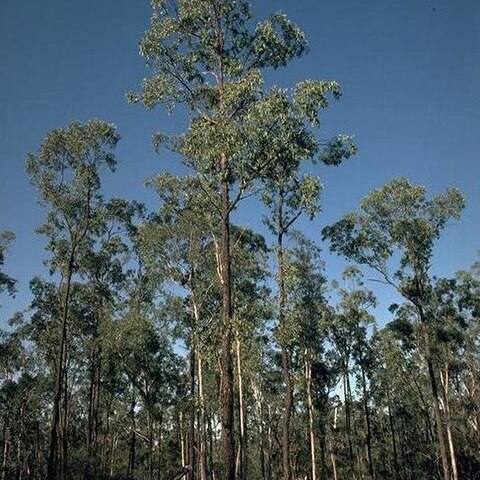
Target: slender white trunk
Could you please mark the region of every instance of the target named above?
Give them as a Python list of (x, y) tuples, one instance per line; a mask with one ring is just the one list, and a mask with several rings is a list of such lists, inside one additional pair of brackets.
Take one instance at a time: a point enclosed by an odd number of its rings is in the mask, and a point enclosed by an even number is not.
[[(336, 460), (334, 451), (333, 447), (333, 443), (331, 439), (330, 441), (330, 457), (332, 465), (333, 475), (334, 480), (338, 480), (336, 464)], [(333, 434), (336, 430), (337, 426), (337, 416), (338, 412), (337, 407), (335, 407), (334, 412), (334, 413)]]
[(203, 384), (203, 360), (200, 352), (198, 352), (198, 361), (197, 365), (198, 371), (198, 377), (199, 403), (200, 411), (199, 446), (200, 451), (199, 454), (200, 480), (207, 480), (206, 455), (206, 425), (205, 406), (205, 402)]
[(243, 479), (245, 476), (245, 424), (244, 413), (243, 390), (242, 364), (241, 359), (241, 348), (238, 331), (236, 337), (236, 352), (238, 384), (239, 408), (239, 416), (240, 438), (237, 454), (236, 473), (237, 478)]
[(309, 432), (310, 451), (311, 463), (311, 470), (312, 480), (316, 480), (316, 460), (315, 447), (314, 424), (313, 405), (311, 388), (312, 384), (312, 367), (308, 352), (306, 349), (305, 356), (305, 374), (307, 385), (307, 406), (308, 410)]
[(440, 369), (440, 377), (442, 385), (442, 389), (444, 404), (444, 408), (446, 420), (446, 424), (447, 438), (449, 448), (451, 468), (452, 470), (453, 480), (458, 480), (458, 472), (457, 468), (456, 457), (451, 425), (451, 420), (449, 400), (449, 368), (448, 364), (449, 363), (445, 364), (445, 369), (443, 373)]
[(182, 468), (186, 466), (186, 465), (185, 442), (183, 424), (183, 414), (184, 413), (180, 412), (179, 422), (180, 424), (180, 438), (181, 454), (181, 458)]

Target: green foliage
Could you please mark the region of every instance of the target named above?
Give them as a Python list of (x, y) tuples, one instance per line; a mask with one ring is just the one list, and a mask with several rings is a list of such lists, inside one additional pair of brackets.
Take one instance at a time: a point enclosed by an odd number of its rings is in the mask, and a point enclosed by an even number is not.
[[(218, 184), (224, 181), (238, 188), (231, 209), (250, 190), (259, 179), (275, 176), (279, 164), (289, 163), (294, 171), (300, 160), (317, 156), (324, 163), (337, 164), (355, 152), (351, 137), (338, 136), (323, 149), (309, 126), (319, 127), (319, 111), (327, 107), (329, 97), (340, 98), (340, 88), (336, 82), (311, 80), (299, 83), (292, 92), (275, 87), (269, 90), (264, 89), (262, 69), (284, 66), (307, 51), (305, 35), (281, 13), (277, 13), (267, 20), (252, 26), (250, 7), (245, 1), (236, 2), (199, 0), (194, 2), (176, 2), (154, 3), (151, 27), (142, 39), (140, 50), (154, 74), (145, 80), (140, 94), (129, 94), (130, 100), (143, 103), (148, 109), (160, 104), (172, 110), (175, 105), (185, 102), (190, 112), (190, 124), (185, 134), (175, 137), (159, 134), (155, 135), (155, 146), (163, 145), (181, 154), (185, 163), (199, 175), (210, 200), (215, 199)], [(227, 160), (226, 166), (219, 161), (223, 154)]]
[(102, 201), (98, 193), (100, 186), (100, 169), (104, 166), (113, 171), (117, 162), (111, 150), (116, 146), (119, 138), (114, 126), (99, 120), (92, 120), (84, 124), (75, 122), (64, 128), (51, 131), (47, 136), (36, 154), (29, 154), (27, 161), (27, 170), (31, 182), (39, 191), (42, 203), (49, 207), (46, 222), (36, 230), (49, 238), (48, 249), (54, 254), (50, 262), (51, 271), (64, 271), (68, 267), (69, 259), (85, 241), (88, 233), (93, 227), (96, 206)]
[(411, 184), (407, 179), (398, 178), (381, 188), (373, 191), (362, 201), (360, 213), (351, 213), (332, 226), (324, 228), (323, 237), (329, 240), (333, 251), (344, 255), (360, 264), (368, 265), (379, 272), (390, 281), (394, 281), (387, 264), (397, 250), (401, 256), (399, 265), (393, 275), (402, 282), (403, 291), (408, 295), (410, 290), (409, 275), (426, 278), (431, 260), (433, 246), (449, 220), (459, 218), (464, 207), (464, 199), (458, 190), (452, 188), (430, 200), (425, 197), (426, 191), (424, 187)]
[[(286, 451), (293, 478), (319, 478), (398, 478), (413, 480), (439, 478), (439, 437), (434, 428), (447, 429), (458, 467), (458, 479), (475, 480), (479, 472), (480, 262), (450, 278), (434, 278), (430, 273), (435, 244), (450, 220), (460, 218), (465, 199), (454, 187), (429, 199), (425, 188), (400, 177), (367, 195), (358, 209), (322, 231), (333, 251), (373, 270), (405, 299), (381, 317), (374, 293), (368, 289), (359, 266), (349, 266), (338, 281), (329, 284), (319, 245), (294, 228), (301, 215), (311, 220), (320, 212), (321, 179), (307, 170), (306, 161), (335, 167), (358, 152), (352, 136), (342, 134), (320, 141), (317, 136), (324, 110), (342, 94), (336, 81), (304, 80), (288, 89), (264, 86), (265, 70), (282, 68), (309, 51), (304, 33), (280, 11), (264, 21), (254, 22), (249, 3), (243, 0), (152, 0), (152, 21), (139, 46), (151, 74), (129, 99), (151, 109), (161, 105), (171, 114), (178, 105), (187, 112), (187, 126), (182, 135), (154, 134), (154, 146), (179, 153), (190, 174), (178, 176), (163, 172), (146, 182), (158, 194), (158, 208), (152, 213), (135, 201), (102, 198), (102, 171), (116, 169), (114, 150), (119, 139), (115, 126), (97, 119), (50, 131), (37, 152), (28, 156), (27, 171), (48, 214), (38, 232), (47, 236), (51, 257), (47, 263), (55, 281), (32, 278), (30, 308), (14, 315), (0, 334), (0, 364), (1, 478), (45, 478), (50, 436), (58, 432), (58, 454), (70, 478), (200, 478), (200, 457), (204, 448), (206, 479), (220, 478), (226, 464), (220, 430), (225, 428), (225, 384), (231, 388), (234, 452), (239, 480), (271, 479), (286, 476), (281, 457)], [(241, 200), (257, 194), (269, 212), (265, 222), (277, 245), (250, 227), (230, 223), (230, 216)], [(15, 281), (3, 272), (6, 249), (15, 236), (5, 231), (0, 236), (0, 292), (15, 293)], [(50, 422), (57, 405), (58, 423)], [(273, 254), (279, 269), (273, 273)]]
[[(4, 231), (0, 233), (0, 267), (3, 267), (5, 259), (5, 253), (8, 246), (15, 238), (15, 236), (12, 232)], [(0, 270), (0, 294), (6, 291), (10, 295), (14, 295), (16, 290), (15, 285), (16, 281), (7, 274)]]

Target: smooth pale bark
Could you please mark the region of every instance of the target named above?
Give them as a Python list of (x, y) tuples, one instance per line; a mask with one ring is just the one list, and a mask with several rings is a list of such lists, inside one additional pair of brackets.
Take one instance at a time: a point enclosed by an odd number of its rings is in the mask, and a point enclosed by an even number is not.
[(442, 385), (442, 393), (444, 404), (444, 408), (446, 420), (446, 427), (448, 444), (449, 448), (450, 458), (453, 480), (458, 480), (458, 471), (457, 467), (455, 447), (452, 433), (451, 422), (450, 406), (449, 397), (449, 366), (447, 362), (444, 368), (444, 372), (440, 371), (440, 378)]
[[(223, 476), (224, 480), (235, 480), (235, 462), (234, 429), (233, 374), (232, 355), (231, 351), (232, 341), (232, 324), (231, 279), (230, 237), (229, 190), (228, 183), (224, 183), (222, 190), (222, 228), (223, 232), (222, 239), (221, 271), (222, 279), (223, 305), (223, 313), (222, 317), (223, 329), (221, 343), (221, 390), (220, 395), (222, 430), (223, 464)], [(226, 160), (224, 155), (222, 161), (222, 165), (226, 165)]]
[(207, 480), (207, 449), (206, 443), (207, 439), (206, 428), (205, 400), (203, 382), (204, 384), (203, 375), (203, 360), (200, 352), (198, 352), (198, 360), (197, 364), (198, 370), (198, 379), (199, 401), (199, 472), (200, 480)]
[[(206, 431), (206, 423), (205, 406), (203, 370), (203, 361), (196, 337), (196, 330), (200, 322), (199, 312), (193, 281), (191, 283), (191, 291), (193, 318), (194, 325), (193, 326), (195, 338), (195, 345), (197, 361), (198, 391), (198, 401), (199, 405), (198, 420), (199, 424), (198, 429), (199, 459), (199, 474), (200, 480), (207, 480), (207, 464)], [(192, 474), (194, 473), (195, 457), (193, 457)], [(194, 392), (194, 384), (193, 382), (192, 396)], [(192, 368), (196, 368), (194, 364)]]
[[(130, 419), (131, 423), (130, 430), (131, 428), (130, 435), (129, 456), (128, 471), (128, 475), (132, 475), (135, 470), (136, 460), (136, 420), (135, 411), (136, 403), (135, 399), (132, 399), (130, 411)], [(113, 449), (114, 451), (113, 444), (114, 440), (112, 438), (112, 459), (113, 457)]]
[(307, 406), (308, 412), (309, 434), (310, 455), (311, 469), (312, 480), (317, 480), (316, 469), (315, 442), (314, 425), (313, 403), (312, 396), (312, 366), (309, 360), (308, 350), (305, 354), (305, 374), (307, 386)]
[(2, 451), (2, 473), (1, 480), (6, 480), (6, 472), (8, 463), (8, 459), (10, 447), (10, 441), (9, 437), (10, 431), (9, 423), (10, 417), (8, 409), (4, 421), (2, 438), (3, 442)]
[(428, 325), (427, 318), (421, 305), (416, 305), (419, 315), (420, 321), (422, 326), (424, 342), (425, 355), (433, 400), (434, 414), (436, 426), (438, 446), (442, 464), (442, 468), (444, 480), (450, 480), (450, 467), (445, 442), (442, 423), (442, 419), (439, 401), (439, 394), (432, 356), (430, 345), (430, 338), (428, 332)]
[(183, 414), (184, 413), (180, 412), (179, 417), (179, 425), (180, 443), (181, 461), (182, 467), (183, 469), (186, 465), (186, 457), (185, 450), (186, 452), (185, 443), (184, 433), (183, 420)]
[(158, 451), (157, 472), (157, 480), (161, 480), (162, 478), (162, 457), (163, 443), (162, 432), (163, 420), (163, 416), (160, 414), (159, 422), (158, 427)]
[[(336, 463), (336, 459), (334, 450), (333, 443), (334, 442), (330, 441), (330, 456), (332, 467), (333, 474), (333, 478), (334, 480), (338, 480)], [(335, 406), (334, 412), (333, 433), (336, 431), (337, 427), (337, 414), (338, 410)]]
[(147, 429), (148, 435), (147, 439), (148, 449), (148, 464), (149, 480), (153, 480), (154, 457), (153, 440), (153, 421), (150, 404), (147, 410)]
[(114, 463), (115, 457), (115, 452), (118, 444), (119, 436), (114, 434), (112, 437), (111, 447), (110, 458), (110, 477), (113, 477), (114, 473), (114, 469), (115, 461)]
[(355, 463), (354, 456), (352, 439), (351, 416), (350, 406), (351, 394), (348, 366), (348, 359), (344, 361), (344, 373), (343, 378), (344, 400), (345, 411), (346, 433), (348, 446), (350, 469), (351, 474), (354, 479), (356, 478), (355, 469)]
[(392, 412), (391, 403), (390, 393), (388, 385), (386, 389), (387, 405), (388, 414), (390, 429), (392, 446), (394, 465), (393, 464), (395, 478), (399, 478), (399, 474), (400, 474), (399, 470), (398, 457), (396, 441), (396, 436), (394, 420)]
[(244, 480), (247, 474), (246, 469), (246, 464), (245, 459), (246, 455), (245, 448), (246, 450), (245, 425), (244, 397), (243, 388), (242, 363), (241, 350), (241, 346), (238, 333), (237, 331), (235, 340), (236, 348), (237, 371), (238, 387), (238, 398), (239, 406), (238, 410), (239, 424), (239, 434), (240, 432), (236, 465), (236, 477), (240, 480)]
[(252, 381), (252, 387), (253, 395), (255, 402), (255, 410), (257, 418), (257, 423), (259, 431), (260, 445), (260, 466), (261, 476), (262, 480), (266, 480), (267, 478), (266, 460), (265, 449), (264, 426), (263, 416), (262, 399), (260, 389), (256, 383)]
[(195, 439), (195, 420), (196, 416), (195, 395), (195, 378), (196, 362), (195, 358), (196, 354), (195, 327), (195, 318), (193, 313), (192, 318), (192, 330), (190, 334), (190, 364), (189, 368), (190, 382), (189, 402), (190, 400), (189, 409), (189, 419), (188, 426), (189, 424), (188, 439), (188, 464), (190, 468), (186, 477), (189, 480), (193, 480), (196, 468)]
[(209, 471), (212, 478), (212, 480), (216, 480), (216, 475), (214, 467), (214, 460), (213, 433), (212, 420), (211, 415), (208, 415), (208, 449), (209, 467), (208, 471)]

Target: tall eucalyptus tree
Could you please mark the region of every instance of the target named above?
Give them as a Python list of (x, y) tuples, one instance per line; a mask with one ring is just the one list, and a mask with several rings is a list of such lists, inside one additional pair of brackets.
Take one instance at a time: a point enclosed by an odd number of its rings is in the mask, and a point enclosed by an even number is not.
[(340, 95), (336, 82), (305, 81), (297, 85), (294, 96), (295, 110), (289, 93), (278, 88), (266, 89), (263, 84), (262, 69), (283, 67), (307, 51), (305, 35), (281, 13), (272, 14), (271, 18), (255, 25), (251, 21), (250, 5), (245, 1), (211, 0), (153, 0), (152, 26), (141, 41), (140, 50), (153, 74), (143, 82), (141, 94), (129, 94), (130, 100), (142, 102), (149, 109), (161, 104), (171, 111), (178, 104), (186, 105), (189, 116), (189, 124), (185, 134), (172, 138), (160, 133), (156, 139), (182, 155), (185, 164), (195, 171), (216, 215), (221, 234), (219, 253), (219, 269), (222, 278), (223, 318), (222, 334), (221, 387), (222, 430), (225, 480), (233, 480), (235, 474), (233, 368), (231, 349), (233, 338), (233, 313), (231, 269), (230, 215), (241, 199), (252, 193), (256, 181), (287, 152), (310, 151), (317, 143), (306, 123), (315, 119), (317, 110), (327, 104), (327, 94)]
[(59, 275), (59, 300), (61, 304), (60, 317), (58, 321), (58, 347), (55, 368), (55, 382), (48, 465), (48, 478), (57, 478), (58, 470), (59, 436), (61, 432), (62, 478), (65, 477), (68, 442), (64, 424), (61, 429), (60, 415), (62, 392), (66, 399), (68, 343), (68, 324), (72, 279), (77, 269), (78, 257), (84, 247), (95, 219), (95, 210), (101, 200), (100, 193), (100, 168), (105, 167), (111, 170), (115, 169), (116, 161), (112, 151), (119, 139), (116, 128), (112, 125), (100, 120), (91, 120), (86, 123), (74, 122), (64, 128), (53, 130), (48, 134), (37, 152), (28, 156), (27, 169), (31, 182), (39, 191), (41, 204), (48, 208), (46, 222), (37, 230), (48, 238), (47, 248), (52, 254), (49, 263), (51, 272)]
[[(369, 266), (381, 276), (381, 280), (391, 286), (412, 305), (418, 318), (423, 341), (422, 349), (428, 369), (439, 449), (444, 479), (450, 480), (450, 463), (447, 451), (440, 403), (439, 374), (433, 353), (435, 346), (434, 332), (436, 316), (435, 307), (435, 296), (430, 271), (434, 245), (449, 220), (459, 218), (464, 206), (464, 199), (458, 190), (451, 188), (429, 200), (426, 196), (425, 187), (412, 184), (406, 178), (397, 178), (366, 196), (361, 205), (361, 213), (349, 213), (332, 226), (324, 228), (323, 234), (330, 242), (332, 250), (362, 264)], [(394, 254), (400, 255), (399, 263), (394, 262)]]

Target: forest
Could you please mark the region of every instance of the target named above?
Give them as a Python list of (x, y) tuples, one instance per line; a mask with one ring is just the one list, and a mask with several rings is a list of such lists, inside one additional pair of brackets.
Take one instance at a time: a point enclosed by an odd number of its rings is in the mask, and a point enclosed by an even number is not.
[[(153, 133), (153, 149), (172, 153), (187, 173), (160, 172), (146, 183), (157, 195), (157, 208), (153, 211), (140, 202), (104, 194), (104, 185), (115, 173), (120, 132), (107, 120), (74, 121), (50, 131), (26, 160), (26, 173), (43, 211), (36, 232), (45, 242), (48, 257), (42, 274), (30, 278), (31, 303), (3, 322), (0, 337), (0, 480), (55, 479), (178, 480), (474, 480), (480, 478), (480, 260), (444, 278), (432, 274), (436, 245), (453, 220), (458, 226), (467, 201), (455, 186), (434, 195), (412, 179), (398, 177), (368, 193), (357, 208), (312, 236), (301, 221), (321, 216), (323, 184), (314, 167), (334, 168), (355, 160), (358, 147), (352, 134), (339, 134), (325, 141), (322, 135), (324, 110), (341, 99), (342, 91), (337, 81), (304, 79), (293, 86), (273, 86), (264, 79), (309, 52), (305, 33), (282, 12), (258, 21), (253, 7), (245, 0), (152, 0), (151, 25), (140, 41), (140, 54), (150, 73), (126, 99), (132, 108), (163, 109), (186, 120), (181, 134)], [(0, 231), (0, 303), (16, 294), (17, 282), (8, 271), (16, 232)], [(266, 226), (268, 235), (235, 221), (235, 211), (251, 200), (262, 206), (249, 212)], [(349, 264), (339, 279), (330, 275), (322, 257), (325, 250), (339, 256)], [(378, 316), (377, 284), (400, 300), (388, 307), (388, 318)]]

